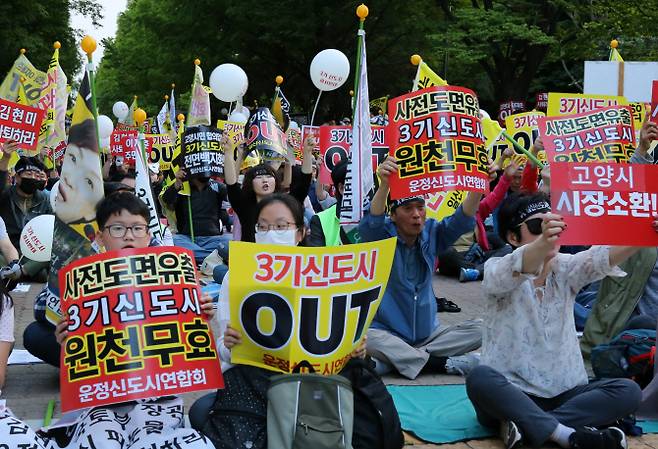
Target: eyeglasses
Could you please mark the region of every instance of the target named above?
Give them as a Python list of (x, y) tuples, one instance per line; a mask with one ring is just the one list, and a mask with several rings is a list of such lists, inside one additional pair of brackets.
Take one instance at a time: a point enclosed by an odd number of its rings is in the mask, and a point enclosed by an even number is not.
[(142, 238), (146, 236), (148, 232), (148, 225), (140, 225), (126, 226), (122, 224), (112, 224), (103, 228), (108, 230), (111, 237), (118, 238), (123, 238), (126, 234), (128, 230), (132, 230), (133, 237), (138, 238)]
[(282, 232), (291, 229), (291, 227), (296, 230), (297, 226), (296, 223), (286, 222), (281, 222), (273, 225), (261, 223), (256, 223), (255, 228), (256, 232), (266, 232), (270, 230), (273, 230), (277, 232)]
[(536, 217), (538, 218), (532, 218), (525, 221), (518, 225), (517, 227), (519, 227), (525, 223), (527, 228), (530, 233), (534, 235), (538, 235), (542, 234), (542, 226), (543, 218)]

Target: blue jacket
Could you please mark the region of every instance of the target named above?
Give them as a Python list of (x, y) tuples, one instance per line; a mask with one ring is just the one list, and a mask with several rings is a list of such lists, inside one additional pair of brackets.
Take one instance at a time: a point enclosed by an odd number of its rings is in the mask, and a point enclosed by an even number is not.
[[(460, 206), (455, 213), (439, 222), (433, 219), (427, 219), (423, 230), (413, 247), (408, 247), (403, 240), (398, 238), (393, 264), (384, 296), (371, 326), (372, 328), (385, 330), (399, 337), (411, 345), (418, 344), (427, 338), (439, 325), (437, 317), (437, 307), (432, 287), (432, 277), (437, 254), (446, 250), (463, 234), (474, 229), (475, 221), (473, 217), (467, 217)], [(397, 236), (396, 225), (385, 215), (374, 215), (366, 214), (360, 222), (359, 231), (363, 242), (375, 241)]]

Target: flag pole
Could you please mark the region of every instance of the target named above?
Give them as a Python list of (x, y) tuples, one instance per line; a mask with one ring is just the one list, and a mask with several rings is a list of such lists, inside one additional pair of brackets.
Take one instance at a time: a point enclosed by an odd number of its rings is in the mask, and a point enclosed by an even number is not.
[(355, 103), (359, 96), (359, 84), (361, 60), (362, 43), (364, 31), (364, 23), (369, 12), (368, 7), (364, 4), (362, 4), (357, 7), (356, 14), (359, 18), (359, 25), (357, 45), (357, 53), (355, 77), (354, 88), (354, 95), (352, 99), (352, 108), (353, 112), (352, 123), (353, 125), (356, 118), (356, 112)]
[(92, 36), (86, 35), (82, 40), (80, 44), (81, 48), (86, 54), (88, 63), (86, 68), (89, 76), (90, 89), (92, 104), (92, 113), (94, 118), (96, 130), (96, 135), (99, 151), (101, 146), (100, 142), (98, 126), (98, 116), (95, 85), (95, 79), (93, 67), (92, 54), (97, 48), (97, 42)]

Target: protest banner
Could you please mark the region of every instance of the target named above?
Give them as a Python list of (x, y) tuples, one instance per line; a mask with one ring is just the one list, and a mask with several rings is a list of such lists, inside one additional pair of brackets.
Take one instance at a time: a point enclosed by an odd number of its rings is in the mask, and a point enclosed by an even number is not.
[(182, 166), (186, 171), (188, 177), (209, 177), (223, 174), (224, 160), (223, 161), (224, 154), (221, 145), (221, 141), (222, 131), (214, 127), (203, 125), (199, 125), (186, 128), (182, 138), (182, 149), (183, 161)]
[(501, 102), (499, 106), (499, 113), (497, 118), (502, 127), (503, 126), (507, 117), (512, 114), (516, 111), (526, 111), (526, 102), (521, 100), (510, 100), (505, 102)]
[(301, 136), (301, 130), (297, 129), (293, 129), (289, 128), (285, 133), (286, 134), (287, 142), (290, 153), (294, 154), (295, 162), (301, 164), (303, 157), (303, 150)]
[(579, 163), (553, 162), (551, 166), (551, 191), (552, 211), (563, 216), (568, 226), (560, 235), (559, 244), (564, 245), (590, 245), (594, 244), (644, 246), (658, 246), (658, 235), (652, 227), (653, 216), (658, 213), (658, 166), (647, 164)]
[(112, 131), (110, 138), (110, 152), (111, 156), (115, 157), (117, 165), (126, 165), (134, 167), (135, 163), (135, 152), (137, 149), (137, 141), (138, 131), (127, 131), (116, 129)]
[(233, 144), (237, 146), (245, 142), (244, 131), (245, 125), (240, 123), (233, 122), (222, 120), (217, 120), (217, 128), (221, 130), (226, 134)]
[(546, 92), (536, 93), (535, 105), (535, 109), (543, 112), (547, 111), (548, 105), (548, 93)]
[(24, 152), (29, 155), (35, 155), (37, 152), (38, 140), (41, 124), (45, 117), (45, 110), (4, 100), (0, 98), (0, 142), (4, 142), (8, 140), (12, 140), (16, 141)]
[(488, 157), (484, 144), (484, 138), (479, 117), (479, 106), (477, 98), (473, 91), (462, 87), (452, 86), (436, 86), (397, 97), (389, 102), (393, 117), (388, 128), (388, 142), (390, 146), (390, 155), (396, 158), (399, 170), (390, 178), (391, 198), (395, 199), (441, 191), (461, 190), (487, 192), (489, 183), (488, 168)]
[(561, 162), (627, 162), (635, 150), (635, 141), (632, 115), (630, 106), (610, 106), (604, 108), (569, 116), (547, 117), (539, 118), (538, 125), (549, 163), (554, 161)]
[(206, 320), (202, 315), (196, 269), (192, 252), (185, 249), (170, 247), (152, 247), (108, 252), (78, 260), (60, 270), (59, 277), (63, 310), (69, 315), (68, 337), (62, 348), (60, 379), (62, 411), (67, 411), (134, 400), (224, 387), (215, 342)]
[(300, 362), (309, 362), (320, 374), (333, 374), (340, 371), (365, 334), (378, 308), (387, 284), (395, 249), (395, 238), (380, 241), (339, 247), (315, 248), (263, 245), (233, 241), (230, 245), (230, 261), (241, 270), (229, 270), (230, 323), (242, 334), (242, 343), (232, 348), (231, 362), (246, 364), (290, 374)]
[(319, 128), (321, 127), (317, 126), (303, 125), (302, 128), (302, 142), (305, 142), (309, 134), (314, 136), (315, 145), (313, 151), (313, 156), (318, 157), (321, 153), (320, 149)]
[(160, 171), (164, 172), (170, 168), (173, 160), (174, 150), (174, 145), (169, 134), (145, 134), (145, 151), (147, 154), (149, 162), (159, 164)]
[(547, 116), (559, 116), (577, 114), (591, 111), (615, 105), (627, 105), (628, 101), (622, 96), (596, 95), (588, 94), (562, 93), (550, 92), (548, 95), (548, 101)]
[(463, 191), (452, 191), (450, 192), (440, 192), (428, 194), (425, 202), (426, 208), (426, 217), (440, 221), (449, 216), (453, 215), (458, 208), (466, 198), (467, 192)]
[[(339, 164), (342, 160), (347, 160), (352, 139), (352, 127), (348, 126), (321, 126), (319, 136), (320, 136), (319, 143), (323, 163), (320, 169), (320, 182), (326, 185), (332, 185), (331, 173), (334, 167)], [(389, 149), (385, 127), (372, 125), (371, 130), (372, 162), (372, 171), (376, 172), (378, 165), (384, 161), (388, 155)]]
[(46, 73), (36, 69), (24, 54), (24, 50), (21, 50), (21, 54), (17, 58), (0, 86), (0, 98), (8, 100), (15, 101), (18, 97), (18, 92), (21, 85), (23, 86), (27, 100), (29, 105), (34, 106), (38, 101), (41, 95), (42, 89), (47, 79)]
[(287, 153), (287, 140), (285, 134), (268, 108), (261, 107), (250, 117), (246, 127), (246, 155), (253, 155), (254, 151), (261, 159), (268, 161), (285, 160)]

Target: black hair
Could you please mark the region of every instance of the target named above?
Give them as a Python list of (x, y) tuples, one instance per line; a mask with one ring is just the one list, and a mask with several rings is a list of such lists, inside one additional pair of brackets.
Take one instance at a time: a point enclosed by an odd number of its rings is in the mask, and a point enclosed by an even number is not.
[(85, 148), (95, 152), (95, 153), (99, 153), (98, 148), (98, 142), (96, 132), (96, 125), (93, 119), (87, 119), (80, 123), (75, 124), (70, 127), (69, 132), (68, 142), (72, 143), (81, 148)]
[(133, 215), (138, 215), (143, 217), (148, 224), (150, 218), (150, 214), (147, 205), (131, 192), (120, 191), (108, 196), (99, 202), (96, 208), (96, 218), (99, 228), (102, 229), (112, 215), (119, 214), (124, 210)]
[(125, 173), (117, 170), (111, 177), (109, 180), (111, 182), (121, 182), (125, 179), (127, 178), (132, 179), (136, 179), (136, 173), (135, 169), (130, 168)]
[(0, 282), (0, 315), (1, 317), (6, 307), (9, 307), (13, 306), (13, 300), (9, 293), (9, 288), (13, 289), (17, 285), (17, 281), (13, 280), (8, 281), (3, 278)]
[(338, 184), (345, 184), (347, 174), (347, 170), (349, 161), (347, 159), (343, 159), (337, 164), (336, 164), (331, 172), (331, 178), (334, 186), (338, 191)]
[(277, 172), (267, 163), (254, 166), (247, 170), (244, 177), (242, 185), (242, 190), (243, 194), (249, 202), (256, 202), (256, 195), (253, 189), (253, 181), (258, 172), (265, 170), (269, 174), (275, 178), (275, 192), (279, 191), (281, 187), (281, 179)]
[(515, 192), (508, 195), (505, 199), (498, 213), (498, 232), (503, 241), (510, 243), (507, 239), (508, 232), (512, 232), (520, 241), (521, 237), (518, 225), (515, 225), (515, 220), (521, 212), (527, 208), (529, 204), (544, 201), (550, 203), (549, 197), (545, 194), (541, 192), (537, 192), (533, 194)]
[(26, 166), (32, 165), (45, 173), (47, 172), (45, 165), (36, 157), (21, 156), (15, 165), (14, 169), (17, 171)]
[(283, 193), (277, 193), (268, 196), (258, 203), (256, 207), (255, 214), (256, 222), (263, 209), (268, 206), (275, 203), (281, 203), (289, 209), (294, 219), (296, 225), (299, 229), (303, 229), (305, 225), (304, 220), (304, 210), (297, 199), (289, 194)]

